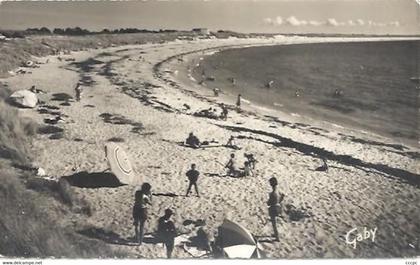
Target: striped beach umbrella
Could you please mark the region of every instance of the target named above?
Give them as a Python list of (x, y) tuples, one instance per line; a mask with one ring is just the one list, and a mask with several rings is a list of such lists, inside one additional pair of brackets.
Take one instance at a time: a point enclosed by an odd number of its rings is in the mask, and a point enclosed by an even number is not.
[(261, 253), (260, 246), (248, 230), (237, 223), (229, 220), (225, 219), (223, 223), (219, 229), (219, 241), (226, 257), (231, 258), (261, 258)]
[(136, 178), (136, 176), (132, 166), (129, 160), (128, 156), (124, 150), (118, 145), (116, 143), (110, 142), (105, 145), (105, 155), (108, 161), (111, 172), (118, 178), (121, 183), (126, 184), (133, 185), (137, 185), (141, 180)]

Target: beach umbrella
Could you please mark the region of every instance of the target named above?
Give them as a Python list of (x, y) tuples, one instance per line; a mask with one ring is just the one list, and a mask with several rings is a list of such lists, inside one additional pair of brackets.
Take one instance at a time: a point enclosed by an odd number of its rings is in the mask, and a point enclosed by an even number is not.
[(135, 173), (132, 166), (126, 153), (120, 146), (115, 143), (110, 142), (105, 145), (105, 154), (108, 161), (111, 172), (118, 178), (120, 182), (124, 184), (128, 184), (137, 185), (141, 181), (135, 178)]
[(261, 258), (261, 251), (258, 243), (247, 229), (235, 222), (225, 219), (223, 223), (219, 228), (219, 241), (226, 257), (231, 258)]
[(19, 90), (10, 95), (10, 100), (15, 104), (22, 107), (34, 108), (37, 105), (38, 101), (36, 94), (28, 90)]

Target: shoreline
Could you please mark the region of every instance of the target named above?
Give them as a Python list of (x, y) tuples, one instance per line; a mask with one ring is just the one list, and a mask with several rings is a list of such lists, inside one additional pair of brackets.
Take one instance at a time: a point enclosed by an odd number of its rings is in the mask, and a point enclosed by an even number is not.
[[(284, 114), (291, 115), (296, 117), (303, 116), (310, 120), (317, 120), (325, 124), (339, 128), (344, 127), (354, 131), (358, 131), (364, 134), (370, 134), (386, 138), (390, 141), (397, 142), (415, 148), (419, 147), (418, 137), (415, 137), (407, 130), (400, 132), (398, 131), (392, 132), (391, 129), (382, 125), (375, 125), (369, 126), (369, 123), (363, 122), (359, 117), (348, 116), (336, 110), (332, 109), (333, 110), (322, 109), (318, 111), (312, 107), (303, 109), (298, 107), (293, 107), (293, 104), (306, 104), (309, 102), (292, 103), (297, 100), (293, 98), (289, 99), (291, 103), (283, 104), (267, 102), (268, 103), (261, 102), (260, 98), (251, 101), (245, 99), (244, 105), (254, 104), (256, 109), (270, 109), (275, 111), (279, 111)], [(236, 102), (236, 95), (232, 95), (232, 91), (239, 89), (234, 86), (230, 85), (226, 82), (220, 81), (216, 83), (210, 81), (206, 81), (201, 85), (208, 88), (209, 92), (215, 87), (224, 87), (223, 92), (230, 94), (230, 102)], [(201, 77), (195, 69), (203, 69), (203, 67), (191, 63), (193, 69), (193, 79), (190, 83), (198, 83)], [(247, 85), (246, 83), (238, 86), (242, 88), (242, 98), (248, 89), (252, 90), (253, 85)], [(204, 54), (200, 59), (200, 55), (195, 56), (194, 61), (201, 62), (202, 59), (221, 51), (220, 49), (209, 55)], [(263, 88), (262, 94), (269, 96), (278, 97), (275, 91), (267, 90), (266, 92)], [(387, 42), (398, 41), (400, 40), (380, 40), (381, 43)], [(307, 45), (307, 43), (297, 43), (295, 44), (288, 44), (291, 45)], [(366, 41), (358, 40), (357, 43), (367, 43)], [(341, 43), (341, 41), (334, 42), (321, 42), (324, 43)], [(251, 97), (257, 92), (253, 91), (250, 91)], [(230, 49), (223, 49), (223, 51), (230, 50)], [(217, 80), (220, 76), (215, 76)], [(385, 120), (380, 122), (385, 123)], [(214, 67), (210, 65), (209, 68)], [(419, 39), (414, 40), (418, 41)]]
[[(241, 49), (251, 47), (257, 47), (291, 45), (297, 45), (317, 43), (347, 43), (346, 40), (320, 42), (314, 41), (309, 43), (303, 42), (280, 44), (267, 44), (223, 46), (190, 52), (173, 56), (159, 63), (154, 71), (164, 75), (167, 70), (164, 65), (170, 65), (175, 63), (173, 71), (179, 71), (181, 74), (173, 75), (174, 79), (187, 87), (194, 87), (197, 91), (201, 91), (202, 95), (218, 101), (220, 103), (224, 103), (231, 106), (231, 110), (235, 109), (236, 95), (232, 94), (229, 89), (222, 91), (219, 97), (214, 97), (212, 87), (215, 87), (210, 83), (211, 87), (207, 86), (206, 81), (203, 85), (199, 83), (197, 74), (193, 74), (195, 67), (206, 57), (222, 51), (234, 49)], [(349, 121), (345, 123), (330, 121), (324, 116), (311, 115), (310, 113), (298, 114), (284, 108), (279, 108), (275, 105), (259, 103), (243, 97), (242, 104), (242, 109), (246, 111), (278, 116), (285, 117), (286, 115), (288, 121), (304, 123), (309, 123), (316, 126), (325, 126), (332, 130), (338, 130), (342, 132), (351, 131), (351, 133), (374, 139), (381, 139), (389, 143), (405, 145), (411, 148), (418, 149), (418, 140), (393, 136), (388, 133), (369, 128), (358, 123)], [(183, 66), (179, 67), (175, 61), (179, 58), (188, 58), (186, 62), (182, 62)], [(380, 40), (370, 40), (380, 42), (397, 41), (401, 39), (396, 40), (382, 39)], [(350, 42), (364, 42), (366, 41), (357, 39)], [(172, 82), (167, 80), (168, 83)]]

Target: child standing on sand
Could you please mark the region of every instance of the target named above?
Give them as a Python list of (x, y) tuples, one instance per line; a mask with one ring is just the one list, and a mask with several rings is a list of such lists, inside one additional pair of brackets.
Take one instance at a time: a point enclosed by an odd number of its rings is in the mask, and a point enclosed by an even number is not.
[(197, 197), (201, 197), (199, 195), (197, 183), (198, 178), (200, 173), (196, 169), (196, 165), (192, 163), (191, 168), (189, 171), (187, 171), (186, 175), (189, 181), (189, 185), (187, 190), (186, 197), (188, 197), (191, 190), (192, 186), (194, 186), (197, 196)]
[(225, 120), (227, 120), (228, 112), (228, 110), (225, 104), (223, 103), (221, 103), (221, 106), (220, 104), (222, 111), (220, 118), (220, 119)]
[[(151, 204), (152, 195), (151, 194), (151, 185), (148, 183), (143, 183), (141, 189), (136, 191), (135, 196), (135, 202), (133, 208), (133, 218), (134, 220), (133, 224), (135, 228), (135, 239), (140, 246), (143, 242), (144, 234), (145, 224), (148, 218), (148, 208)], [(140, 232), (139, 229), (139, 224), (140, 226)]]
[(279, 236), (277, 228), (277, 222), (276, 218), (280, 215), (281, 211), (281, 204), (280, 204), (284, 198), (284, 194), (280, 193), (280, 197), (276, 189), (278, 183), (277, 178), (273, 177), (269, 179), (269, 183), (273, 191), (269, 193), (269, 198), (267, 202), (268, 207), (268, 211), (273, 228), (275, 240), (279, 242)]

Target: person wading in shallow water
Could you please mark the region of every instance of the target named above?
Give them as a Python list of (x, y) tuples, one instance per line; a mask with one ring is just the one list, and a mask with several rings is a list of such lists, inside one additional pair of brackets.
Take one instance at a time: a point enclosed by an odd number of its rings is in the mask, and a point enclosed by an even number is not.
[[(135, 240), (141, 245), (143, 241), (144, 235), (145, 224), (147, 220), (148, 216), (148, 206), (150, 206), (152, 197), (151, 192), (151, 185), (148, 183), (143, 183), (141, 189), (136, 191), (135, 196), (135, 201), (133, 209), (133, 217), (134, 221), (133, 224), (135, 228)], [(140, 226), (140, 232), (139, 229), (139, 224)]]
[(267, 202), (268, 208), (269, 217), (273, 227), (274, 235), (276, 241), (279, 241), (279, 234), (277, 228), (277, 222), (276, 218), (278, 217), (281, 212), (281, 204), (280, 204), (284, 198), (284, 194), (280, 193), (280, 197), (276, 189), (278, 184), (277, 178), (273, 177), (269, 179), (269, 183), (272, 189), (272, 190), (269, 194), (269, 198)]

